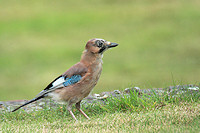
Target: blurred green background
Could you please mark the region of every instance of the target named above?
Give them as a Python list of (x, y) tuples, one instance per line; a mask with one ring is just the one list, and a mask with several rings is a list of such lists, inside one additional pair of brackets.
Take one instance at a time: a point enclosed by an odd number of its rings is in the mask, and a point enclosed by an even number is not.
[(166, 87), (174, 84), (199, 84), (200, 78), (200, 0), (132, 0), (57, 0), (0, 0), (0, 96), (0, 100), (31, 99), (43, 89), (56, 77), (61, 74), (74, 64), (79, 61), (82, 52), (87, 41), (93, 38), (103, 38), (109, 41), (115, 42), (121, 44), (117, 47), (104, 53), (104, 60), (103, 71), (98, 85), (94, 88), (93, 93), (98, 93), (104, 91), (108, 91), (117, 89), (121, 90), (130, 86), (138, 86), (142, 88), (157, 87)]

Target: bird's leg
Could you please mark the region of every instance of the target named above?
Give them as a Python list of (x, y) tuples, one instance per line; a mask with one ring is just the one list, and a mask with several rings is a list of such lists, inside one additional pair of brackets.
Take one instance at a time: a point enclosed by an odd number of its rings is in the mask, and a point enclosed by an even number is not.
[(77, 104), (76, 102), (76, 107), (80, 112), (80, 113), (84, 115), (84, 117), (88, 118), (86, 119), (91, 119), (81, 110), (80, 105), (81, 101), (80, 100)]
[(67, 109), (72, 117), (73, 117), (73, 118), (76, 122), (77, 120), (75, 116), (72, 111), (72, 103), (69, 103), (67, 107)]

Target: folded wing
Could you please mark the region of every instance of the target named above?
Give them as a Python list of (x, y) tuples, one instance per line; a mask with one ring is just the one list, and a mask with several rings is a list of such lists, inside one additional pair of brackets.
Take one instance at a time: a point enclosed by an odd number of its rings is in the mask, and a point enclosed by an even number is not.
[(47, 93), (48, 95), (48, 93), (61, 88), (70, 86), (75, 84), (81, 80), (85, 75), (87, 72), (87, 67), (81, 63), (80, 62), (76, 64), (69, 69), (62, 75), (58, 77), (49, 84), (44, 90), (40, 92), (37, 96), (46, 96)]

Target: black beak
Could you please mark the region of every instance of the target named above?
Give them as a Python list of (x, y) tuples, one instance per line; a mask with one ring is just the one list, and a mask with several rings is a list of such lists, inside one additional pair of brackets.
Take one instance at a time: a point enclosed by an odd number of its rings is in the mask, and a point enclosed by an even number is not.
[(110, 48), (118, 46), (120, 44), (115, 43), (111, 43), (106, 46), (109, 48)]
[(118, 44), (116, 43), (107, 42), (107, 44), (103, 45), (103, 46), (99, 51), (99, 53), (103, 53), (106, 49), (112, 48), (118, 46)]

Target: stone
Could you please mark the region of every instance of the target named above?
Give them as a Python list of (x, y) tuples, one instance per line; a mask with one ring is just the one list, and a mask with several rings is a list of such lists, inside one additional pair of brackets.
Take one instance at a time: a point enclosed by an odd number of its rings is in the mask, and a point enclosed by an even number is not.
[[(177, 94), (187, 93), (188, 91), (188, 89), (191, 93), (192, 94), (199, 91), (199, 86), (193, 85), (178, 85), (176, 86), (170, 86), (164, 89), (163, 88), (145, 89), (140, 89), (139, 87), (127, 88), (122, 92), (118, 90), (116, 90), (109, 92), (102, 92), (101, 94), (97, 94), (89, 95), (88, 97), (84, 98), (81, 104), (86, 107), (94, 106), (96, 104), (105, 104), (107, 98), (112, 96), (115, 97), (126, 96), (124, 95), (130, 96), (130, 91), (135, 91), (140, 95), (142, 94), (153, 95), (152, 89), (156, 94), (161, 95), (166, 91), (167, 91), (168, 95), (169, 95), (176, 98)], [(56, 102), (52, 100), (48, 99), (45, 98), (32, 103), (22, 108), (22, 110), (23, 110), (27, 112), (42, 110), (44, 108), (53, 108), (58, 106), (59, 104)], [(21, 105), (28, 101), (26, 100), (18, 100), (14, 101), (0, 101), (0, 112), (3, 111), (12, 111), (12, 110), (20, 105)]]
[(192, 90), (196, 91), (199, 90), (199, 87), (190, 87), (187, 89)]
[(120, 94), (122, 93), (118, 90), (114, 90), (114, 93), (116, 94)]

